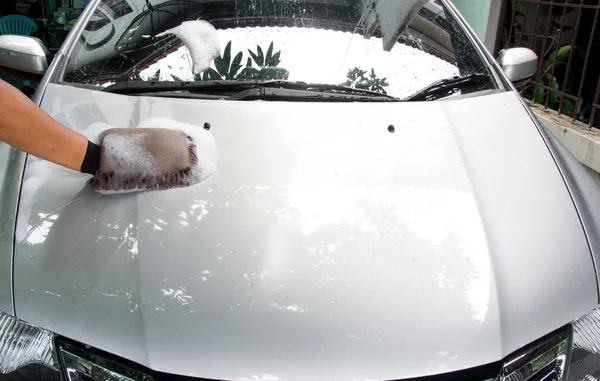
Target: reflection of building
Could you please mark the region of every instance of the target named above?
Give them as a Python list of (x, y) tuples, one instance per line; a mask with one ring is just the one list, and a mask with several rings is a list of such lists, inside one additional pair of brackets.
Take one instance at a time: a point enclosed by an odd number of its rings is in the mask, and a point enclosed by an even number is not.
[(22, 14), (27, 16), (34, 20), (39, 29), (31, 34), (35, 36), (41, 38), (51, 51), (57, 51), (85, 6), (89, 0), (3, 0), (2, 8), (0, 11), (3, 16), (11, 14)]
[(496, 55), (499, 48), (499, 39), (497, 35), (502, 30), (503, 10), (506, 6), (508, 0), (451, 0), (456, 7), (467, 21), (473, 30), (484, 44), (489, 51)]
[[(30, 34), (41, 39), (51, 52), (57, 51), (87, 4), (90, 0), (1, 0), (0, 11), (0, 17), (13, 14), (21, 14), (29, 17), (36, 22), (38, 30)], [(98, 7), (84, 33), (84, 39), (88, 32), (94, 32), (94, 37), (83, 42), (85, 49), (96, 55), (116, 42), (139, 9), (136, 5), (138, 3), (143, 4), (144, 0), (103, 0), (102, 4)], [(17, 86), (21, 85), (20, 81), (15, 81), (9, 78), (9, 82)]]

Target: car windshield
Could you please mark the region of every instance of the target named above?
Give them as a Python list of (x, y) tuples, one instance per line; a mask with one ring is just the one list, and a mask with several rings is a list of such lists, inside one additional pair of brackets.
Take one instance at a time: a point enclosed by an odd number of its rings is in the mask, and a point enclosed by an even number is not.
[[(468, 37), (443, 1), (405, 0), (231, 0), (101, 0), (83, 31), (70, 57), (63, 80), (67, 83), (84, 84), (99, 90), (114, 89), (116, 84), (149, 82), (153, 83), (197, 81), (206, 84), (223, 83), (294, 83), (298, 90), (298, 83), (327, 85), (316, 89), (320, 91), (342, 91), (346, 89), (360, 89), (365, 94), (385, 95), (399, 99), (411, 96), (440, 81), (448, 88), (444, 80), (466, 78), (461, 82), (451, 81), (451, 90), (443, 93), (444, 97), (453, 94), (497, 88), (486, 65)], [(185, 35), (175, 32), (190, 21), (198, 24)], [(461, 86), (468, 82), (478, 86)]]

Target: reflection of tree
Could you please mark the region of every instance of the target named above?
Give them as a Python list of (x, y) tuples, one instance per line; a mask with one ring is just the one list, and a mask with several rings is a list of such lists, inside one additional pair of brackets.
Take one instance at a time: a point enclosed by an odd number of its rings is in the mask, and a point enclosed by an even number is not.
[[(242, 64), (243, 56), (243, 51), (240, 51), (232, 57), (231, 49), (232, 41), (229, 41), (226, 46), (222, 54), (215, 58), (213, 62), (214, 68), (211, 67), (202, 73), (194, 75), (193, 80), (198, 81), (223, 80), (287, 80), (289, 76), (289, 71), (278, 66), (281, 61), (281, 51), (274, 52), (274, 43), (271, 42), (265, 56), (263, 49), (258, 44), (255, 51), (248, 49), (250, 55), (247, 59), (245, 68)], [(148, 81), (160, 81), (160, 68), (153, 74), (148, 77)], [(173, 74), (169, 74), (174, 81), (183, 81), (185, 80)], [(137, 78), (130, 77), (124, 80), (141, 79), (138, 74)], [(253, 61), (256, 66), (258, 67), (253, 67)]]
[(154, 75), (150, 76), (149, 75), (148, 81), (159, 81), (160, 79), (160, 71), (161, 73), (160, 67), (155, 73)]
[[(246, 62), (246, 66), (242, 69), (243, 51), (238, 52), (232, 59), (231, 48), (232, 41), (229, 41), (226, 46), (222, 54), (213, 61), (215, 69), (210, 68), (201, 74), (195, 75), (194, 79), (198, 81), (219, 80), (266, 80), (287, 79), (289, 75), (287, 70), (278, 66), (281, 61), (281, 51), (274, 53), (274, 42), (270, 44), (265, 56), (263, 49), (258, 45), (255, 53), (248, 48), (249, 56)], [(259, 68), (253, 67), (252, 60)]]
[(249, 49), (247, 50), (257, 64), (258, 66), (263, 67), (276, 67), (281, 62), (280, 57), (281, 51), (276, 52), (278, 53), (273, 54), (274, 44), (272, 41), (267, 51), (266, 57), (264, 56), (262, 48), (257, 44), (257, 52), (255, 53)]
[(354, 68), (349, 70), (347, 76), (347, 80), (342, 84), (346, 86), (378, 92), (383, 94), (387, 94), (384, 88), (390, 85), (386, 81), (387, 78), (379, 78), (372, 67), (369, 77), (365, 76), (368, 72), (357, 67)]
[(243, 55), (241, 51), (237, 53), (233, 59), (231, 59), (231, 41), (229, 41), (226, 46), (222, 55), (215, 58), (213, 62), (216, 69), (208, 68), (204, 73), (195, 75), (195, 80), (222, 80), (220, 79), (229, 80), (233, 80), (242, 66), (241, 62)]

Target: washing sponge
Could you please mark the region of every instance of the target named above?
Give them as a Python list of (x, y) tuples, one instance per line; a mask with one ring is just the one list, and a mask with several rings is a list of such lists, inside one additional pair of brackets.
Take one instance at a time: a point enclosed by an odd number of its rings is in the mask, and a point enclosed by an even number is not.
[(188, 186), (200, 180), (196, 147), (192, 138), (182, 131), (176, 130), (156, 128), (113, 128), (105, 131), (100, 135), (101, 147), (99, 169), (91, 180), (91, 184), (94, 190), (101, 193), (120, 193), (146, 190), (165, 189)]

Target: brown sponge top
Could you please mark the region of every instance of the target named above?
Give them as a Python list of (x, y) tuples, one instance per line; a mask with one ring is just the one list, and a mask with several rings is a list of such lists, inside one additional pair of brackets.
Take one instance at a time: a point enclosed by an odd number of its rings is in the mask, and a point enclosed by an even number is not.
[[(102, 143), (100, 169), (101, 172), (126, 174), (143, 173), (147, 171), (152, 167), (158, 174), (173, 173), (190, 169), (192, 165), (188, 147), (187, 136), (183, 131), (157, 128), (113, 128), (103, 132), (100, 137)], [(144, 160), (140, 157), (135, 160), (126, 159), (131, 155), (145, 156), (148, 160)], [(132, 163), (142, 163), (138, 167), (132, 166)], [(121, 152), (128, 149), (130, 152)]]

